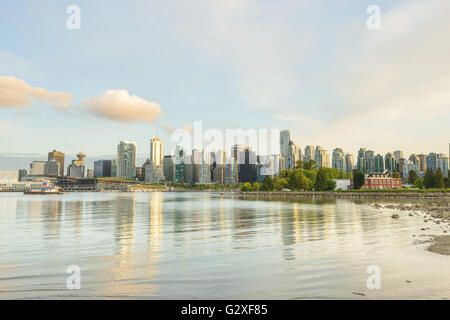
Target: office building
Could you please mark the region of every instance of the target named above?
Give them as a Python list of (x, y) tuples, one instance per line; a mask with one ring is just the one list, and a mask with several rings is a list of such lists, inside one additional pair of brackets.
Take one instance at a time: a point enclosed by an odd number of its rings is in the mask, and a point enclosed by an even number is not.
[(48, 153), (48, 161), (54, 160), (55, 161), (59, 163), (59, 169), (58, 176), (64, 176), (64, 171), (65, 155), (64, 153), (59, 151), (54, 150)]
[(96, 160), (98, 161), (94, 161), (94, 177), (111, 177), (112, 175), (112, 160)]
[(384, 163), (384, 159), (382, 155), (381, 154), (377, 154), (374, 159), (375, 166), (374, 171), (376, 173), (383, 173), (385, 169)]

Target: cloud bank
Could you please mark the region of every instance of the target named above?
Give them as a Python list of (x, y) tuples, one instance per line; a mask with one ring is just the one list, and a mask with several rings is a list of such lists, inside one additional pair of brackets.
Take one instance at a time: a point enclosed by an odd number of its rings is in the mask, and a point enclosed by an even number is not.
[(158, 118), (162, 115), (162, 111), (160, 105), (142, 98), (135, 95), (130, 95), (127, 90), (122, 89), (120, 90), (109, 90), (98, 96), (83, 100), (82, 107), (84, 110), (96, 117), (111, 120), (118, 123), (133, 124), (138, 122), (151, 123), (155, 123)]
[(0, 107), (11, 108), (19, 108), (31, 106), (34, 100), (48, 102), (50, 106), (59, 111), (63, 111), (70, 108), (70, 104), (74, 97), (70, 93), (62, 92), (51, 92), (45, 89), (31, 86), (24, 81), (15, 77), (9, 76), (0, 76)]

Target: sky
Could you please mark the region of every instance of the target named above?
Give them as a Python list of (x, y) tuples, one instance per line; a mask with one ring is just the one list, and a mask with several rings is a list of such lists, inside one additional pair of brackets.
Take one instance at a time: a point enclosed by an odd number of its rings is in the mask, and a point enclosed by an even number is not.
[[(73, 155), (81, 151), (90, 156), (114, 155), (120, 140), (136, 141), (139, 154), (149, 154), (149, 138), (159, 135), (169, 150), (172, 129), (194, 127), (194, 121), (202, 121), (204, 128), (289, 129), (293, 141), (303, 148), (307, 145), (320, 145), (331, 152), (337, 146), (354, 155), (361, 146), (382, 154), (402, 149), (405, 153), (448, 153), (450, 139), (450, 0), (369, 0), (270, 1), (266, 0), (96, 1), (17, 1), (0, 1), (0, 155), (45, 154), (53, 148)], [(366, 8), (376, 4), (381, 10), (379, 29), (368, 29)], [(71, 14), (66, 11), (71, 4), (80, 7), (80, 29), (67, 29), (67, 21)]]

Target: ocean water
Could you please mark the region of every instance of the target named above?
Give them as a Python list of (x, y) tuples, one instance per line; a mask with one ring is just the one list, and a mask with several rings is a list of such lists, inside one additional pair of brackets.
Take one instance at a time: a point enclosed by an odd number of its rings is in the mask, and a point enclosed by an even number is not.
[[(25, 195), (18, 193), (0, 193), (0, 299), (396, 299), (450, 299), (450, 257), (426, 251), (431, 234), (441, 234), (447, 226), (425, 223), (421, 215), (409, 216), (407, 211), (372, 208), (368, 202), (340, 199), (334, 200), (262, 201), (205, 192), (151, 193), (70, 193), (59, 195)], [(80, 289), (68, 289), (69, 267), (79, 268)], [(380, 288), (369, 289), (367, 283), (370, 266), (377, 266)], [(394, 212), (400, 215), (399, 219), (390, 218)]]

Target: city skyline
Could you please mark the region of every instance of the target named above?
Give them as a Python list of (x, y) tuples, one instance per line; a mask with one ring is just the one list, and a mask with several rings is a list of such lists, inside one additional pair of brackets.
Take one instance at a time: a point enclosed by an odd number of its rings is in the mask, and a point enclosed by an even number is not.
[[(369, 30), (366, 25), (368, 3), (345, 1), (339, 5), (321, 1), (315, 3), (284, 1), (273, 4), (250, 1), (229, 1), (212, 5), (207, 2), (167, 4), (134, 2), (128, 7), (126, 16), (120, 15), (122, 7), (100, 2), (79, 1), (81, 24), (80, 30), (67, 30), (67, 4), (19, 2), (0, 5), (0, 34), (3, 40), (0, 49), (0, 154), (38, 153), (55, 148), (73, 154), (81, 151), (92, 156), (114, 154), (110, 147), (121, 140), (131, 140), (144, 146), (149, 136), (160, 136), (170, 149), (170, 132), (175, 128), (191, 128), (195, 120), (202, 120), (208, 128), (290, 128), (292, 138), (299, 146), (320, 145), (330, 153), (337, 146), (353, 154), (362, 146), (383, 154), (400, 149), (407, 153), (447, 153), (450, 114), (448, 86), (450, 44), (435, 41), (434, 33), (448, 39), (450, 28), (445, 13), (450, 4), (441, 0), (423, 1), (378, 1), (383, 14), (380, 30)], [(192, 11), (203, 17), (200, 21), (192, 18)], [(423, 69), (412, 68), (418, 65), (428, 66)], [(409, 52), (421, 52), (411, 56)]]

